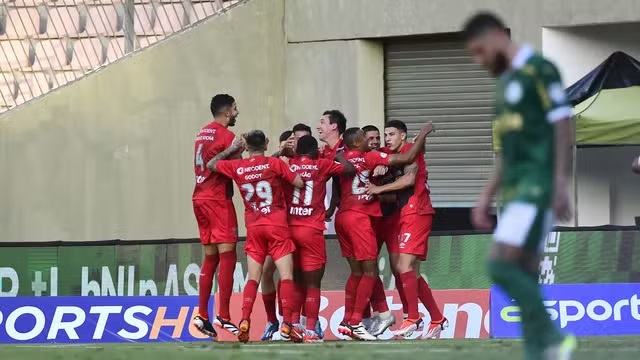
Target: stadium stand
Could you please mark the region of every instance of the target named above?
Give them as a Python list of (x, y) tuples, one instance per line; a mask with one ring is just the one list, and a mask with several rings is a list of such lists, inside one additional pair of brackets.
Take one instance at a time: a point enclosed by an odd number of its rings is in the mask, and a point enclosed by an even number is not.
[(128, 54), (153, 44), (166, 37), (207, 17), (222, 13), (241, 0), (91, 0), (87, 1), (65, 0), (50, 1), (42, 0), (16, 0), (0, 2), (0, 113), (81, 77)]

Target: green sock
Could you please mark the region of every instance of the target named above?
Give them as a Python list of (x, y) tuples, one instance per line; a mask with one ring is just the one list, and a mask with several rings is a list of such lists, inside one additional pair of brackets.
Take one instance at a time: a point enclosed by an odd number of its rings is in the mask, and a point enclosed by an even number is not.
[(548, 346), (559, 343), (563, 337), (551, 320), (544, 306), (537, 279), (517, 265), (513, 263), (501, 260), (493, 260), (488, 263), (489, 273), (493, 281), (503, 289), (511, 298), (515, 299), (520, 308), (522, 329), (523, 334), (526, 358), (532, 360), (537, 359), (541, 359), (543, 352)]

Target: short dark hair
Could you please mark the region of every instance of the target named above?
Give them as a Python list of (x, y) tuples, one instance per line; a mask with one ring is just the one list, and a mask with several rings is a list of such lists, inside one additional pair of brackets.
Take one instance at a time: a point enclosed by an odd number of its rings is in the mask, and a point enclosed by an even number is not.
[(399, 120), (390, 120), (385, 124), (385, 128), (395, 128), (405, 133), (409, 132), (405, 123)]
[(217, 94), (211, 99), (210, 108), (211, 112), (214, 117), (225, 111), (227, 107), (231, 107), (235, 103), (235, 99), (231, 95), (225, 94)]
[(248, 148), (253, 151), (257, 151), (266, 150), (266, 137), (263, 131), (259, 130), (251, 130), (247, 135), (245, 140)]
[(463, 30), (464, 37), (467, 41), (475, 38), (482, 35), (486, 32), (492, 30), (498, 30), (507, 31), (504, 23), (499, 17), (492, 13), (488, 12), (479, 12), (467, 20), (464, 25)]
[(318, 142), (313, 136), (309, 135), (304, 135), (298, 139), (296, 150), (296, 154), (300, 156), (305, 155), (309, 156), (313, 158), (317, 157), (318, 153)]
[(312, 132), (312, 131), (310, 127), (304, 124), (300, 123), (298, 123), (292, 129), (294, 133), (300, 131), (304, 131), (309, 133), (310, 135)]
[(363, 132), (377, 131), (378, 133), (380, 132), (378, 128), (376, 126), (372, 125), (367, 125), (363, 127), (362, 128)]
[(345, 132), (347, 123), (347, 120), (345, 116), (341, 111), (337, 110), (328, 110), (323, 113), (323, 115), (328, 115), (330, 124), (337, 124), (337, 128), (340, 135), (341, 135)]
[(343, 141), (346, 146), (351, 149), (354, 147), (354, 142), (358, 133), (362, 131), (360, 128), (356, 127), (351, 127), (353, 128), (346, 129), (343, 134)]
[(290, 130), (286, 130), (280, 135), (279, 140), (281, 142), (286, 141), (293, 133), (294, 132)]

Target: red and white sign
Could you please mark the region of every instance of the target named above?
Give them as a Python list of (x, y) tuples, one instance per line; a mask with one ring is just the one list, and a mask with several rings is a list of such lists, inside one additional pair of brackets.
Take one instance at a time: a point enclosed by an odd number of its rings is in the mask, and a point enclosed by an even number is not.
[[(433, 294), (444, 315), (449, 321), (449, 328), (441, 333), (440, 338), (489, 338), (489, 306), (490, 290), (434, 290)], [(337, 328), (344, 315), (344, 292), (338, 291), (327, 291), (322, 293), (322, 298), (320, 312), (320, 322), (325, 333), (325, 340), (338, 340), (342, 338), (337, 332)], [(259, 341), (266, 323), (266, 316), (260, 292), (259, 292), (253, 309), (250, 336), (250, 341)], [(396, 319), (396, 325), (392, 327), (392, 331), (401, 325), (402, 317), (402, 304), (396, 290), (386, 291), (388, 304)], [(231, 311), (232, 321), (237, 322), (241, 319), (242, 293), (234, 293), (231, 300)], [(233, 336), (223, 331), (219, 331), (219, 341), (238, 341)], [(424, 306), (420, 303), (419, 308), (425, 322), (429, 322), (430, 318)], [(378, 338), (383, 339), (388, 339), (392, 337), (391, 332), (387, 331)], [(421, 331), (416, 331), (411, 338), (415, 338), (421, 335)]]

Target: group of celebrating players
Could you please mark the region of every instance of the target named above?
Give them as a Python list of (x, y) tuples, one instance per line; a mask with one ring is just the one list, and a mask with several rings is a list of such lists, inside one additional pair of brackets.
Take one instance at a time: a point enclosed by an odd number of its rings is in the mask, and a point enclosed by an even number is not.
[[(325, 223), (335, 215), (335, 227), (342, 254), (349, 264), (351, 273), (345, 284), (345, 312), (338, 330), (345, 337), (360, 340), (374, 340), (397, 322), (387, 306), (384, 288), (378, 273), (377, 261), (382, 244), (386, 244), (397, 288), (403, 304), (404, 318), (400, 327), (393, 332), (396, 338), (408, 337), (422, 327), (422, 339), (435, 338), (449, 324), (436, 304), (428, 284), (419, 273), (420, 262), (426, 260), (427, 244), (434, 212), (430, 201), (426, 166), (423, 154), (426, 137), (435, 130), (431, 124), (426, 124), (410, 143), (405, 123), (397, 120), (387, 121), (384, 131), (385, 147), (380, 147), (380, 131), (374, 126), (348, 128), (345, 116), (338, 109), (324, 112), (317, 127), (319, 138), (324, 144), (321, 149), (308, 126), (300, 124), (280, 136), (280, 151), (270, 156), (265, 155), (269, 140), (261, 130), (254, 130), (237, 137), (227, 128), (234, 126), (239, 113), (234, 98), (226, 93), (212, 97), (211, 108), (214, 120), (199, 131), (195, 144), (195, 168), (196, 184), (193, 196), (193, 205), (205, 254), (199, 281), (199, 313), (193, 320), (193, 326), (208, 336), (217, 337), (214, 325), (236, 335), (241, 342), (248, 342), (252, 311), (259, 285), (262, 280), (262, 297), (268, 319), (262, 340), (270, 340), (278, 330), (283, 340), (297, 342), (322, 342), (323, 332), (318, 320), (321, 282), (326, 262)], [(236, 258), (237, 220), (232, 198), (233, 188), (232, 181), (236, 183), (244, 201), (247, 235), (244, 250), (247, 255), (248, 279), (243, 292), (242, 317), (237, 327), (232, 323), (229, 309)], [(212, 324), (207, 310), (216, 269), (219, 283), (218, 313)], [(425, 326), (418, 310), (418, 302), (423, 302), (432, 320)], [(329, 207), (325, 208), (328, 180), (333, 184)], [(276, 300), (283, 320), (280, 325), (276, 312)], [(280, 276), (276, 286), (273, 277), (276, 269)], [(241, 157), (246, 150), (248, 157)]]

